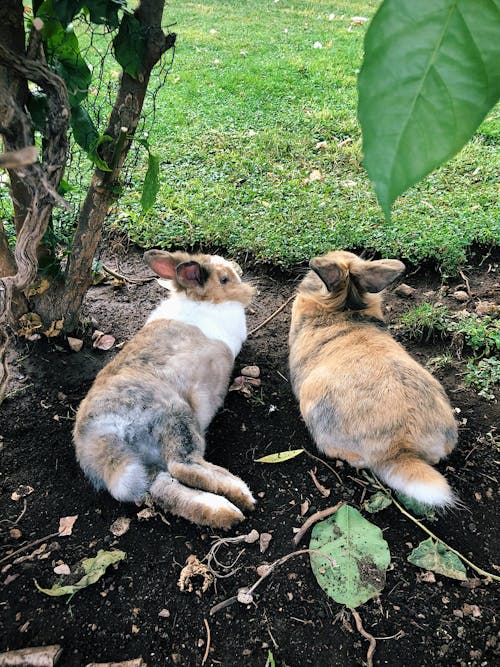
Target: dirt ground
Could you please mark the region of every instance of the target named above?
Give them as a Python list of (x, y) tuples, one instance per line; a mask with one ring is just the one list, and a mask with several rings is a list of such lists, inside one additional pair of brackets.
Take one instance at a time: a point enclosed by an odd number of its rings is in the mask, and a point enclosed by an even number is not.
[[(250, 606), (236, 602), (210, 616), (210, 608), (258, 580), (257, 567), (293, 551), (294, 528), (300, 527), (308, 516), (343, 499), (358, 509), (372, 491), (360, 472), (341, 462), (330, 462), (340, 479), (325, 465), (304, 454), (278, 466), (255, 463), (256, 458), (278, 451), (303, 447), (315, 452), (296, 405), (287, 377), (287, 335), (291, 305), (249, 339), (236, 362), (235, 376), (245, 364), (259, 365), (263, 385), (249, 398), (232, 391), (209, 429), (207, 458), (244, 478), (258, 499), (256, 511), (228, 535), (241, 535), (254, 530), (272, 535), (267, 551), (261, 554), (259, 543), (222, 545), (216, 558), (223, 564), (239, 558), (230, 575), (202, 594), (197, 580), (193, 592), (181, 592), (177, 584), (182, 566), (192, 553), (201, 558), (208, 553), (216, 533), (170, 516), (139, 520), (140, 507), (118, 503), (106, 493), (97, 494), (87, 483), (75, 459), (71, 438), (74, 412), (101, 367), (117, 352), (93, 350), (89, 334), (80, 353), (70, 351), (65, 341), (20, 342), (11, 351), (12, 393), (1, 408), (0, 554), (0, 651), (51, 644), (63, 646), (60, 667), (79, 667), (89, 663), (125, 660), (141, 656), (149, 667), (213, 665), (265, 667), (270, 650), (278, 667), (353, 665), (365, 662), (368, 643), (356, 630), (351, 615), (326, 596), (312, 575), (307, 554), (290, 559), (260, 585)], [(499, 665), (497, 584), (479, 578), (470, 568), (465, 583), (427, 574), (406, 561), (408, 554), (426, 535), (393, 506), (368, 518), (382, 529), (393, 559), (382, 595), (358, 608), (365, 628), (378, 639), (375, 665)], [(463, 386), (463, 362), (437, 373), (456, 409), (460, 430), (459, 446), (440, 467), (467, 508), (447, 513), (429, 527), (483, 569), (499, 573), (498, 509), (499, 452), (494, 443), (498, 402), (484, 400)], [(156, 282), (115, 287), (110, 282), (91, 288), (84, 308), (94, 327), (114, 335), (119, 343), (130, 338), (165, 292)], [(128, 556), (94, 585), (77, 593), (73, 599), (48, 597), (35, 589), (34, 580), (49, 588), (57, 578), (52, 569), (63, 562), (71, 566), (103, 549), (122, 548)], [(261, 322), (292, 294), (299, 275), (264, 271), (250, 272), (260, 290), (249, 319), (249, 329)], [(417, 289), (414, 298), (402, 298), (390, 290), (386, 297), (388, 322), (395, 323), (403, 311), (422, 301), (437, 302), (441, 278), (423, 266), (418, 271), (410, 270), (404, 281)], [(478, 299), (498, 299), (498, 277), (491, 257), (467, 272), (473, 297), (465, 306), (472, 311)], [(396, 328), (395, 334), (422, 364), (446, 351), (444, 342), (417, 344), (405, 340)], [(132, 250), (118, 267), (126, 275), (147, 275), (138, 251)], [(60, 516), (78, 515), (71, 536), (57, 536)], [(129, 530), (118, 538), (109, 531), (118, 517), (131, 518)], [(10, 495), (21, 485), (30, 485), (34, 492), (16, 501)], [(332, 492), (323, 498), (308, 471), (315, 470), (318, 481)], [(465, 305), (441, 295), (438, 299), (456, 311)], [(301, 503), (309, 501), (308, 513), (301, 517)], [(447, 283), (452, 287), (464, 281), (459, 277)]]

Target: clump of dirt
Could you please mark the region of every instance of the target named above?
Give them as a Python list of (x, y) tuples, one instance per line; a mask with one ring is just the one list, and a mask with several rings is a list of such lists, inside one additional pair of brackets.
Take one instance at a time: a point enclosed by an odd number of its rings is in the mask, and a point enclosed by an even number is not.
[[(210, 615), (210, 609), (257, 581), (263, 566), (294, 550), (294, 532), (310, 515), (344, 500), (359, 509), (372, 491), (365, 478), (342, 461), (329, 461), (337, 474), (305, 454), (276, 465), (254, 463), (257, 458), (274, 452), (304, 447), (317, 454), (300, 416), (288, 380), (287, 345), (290, 305), (249, 339), (235, 364), (235, 378), (244, 366), (259, 366), (261, 385), (248, 392), (231, 391), (209, 430), (207, 458), (244, 478), (258, 500), (256, 511), (231, 533), (244, 535), (255, 529), (272, 537), (263, 555), (258, 542), (225, 542), (217, 551), (218, 564), (233, 565), (204, 592), (194, 585), (192, 592), (181, 592), (177, 584), (183, 565), (191, 554), (201, 561), (213, 545), (214, 532), (174, 517), (157, 515), (151, 508), (120, 504), (106, 493), (96, 494), (84, 478), (74, 456), (71, 435), (75, 411), (98, 371), (117, 352), (94, 349), (88, 334), (81, 352), (72, 352), (65, 341), (18, 342), (11, 350), (12, 393), (1, 408), (1, 555), (0, 650), (54, 644), (64, 647), (59, 666), (68, 667), (142, 657), (149, 666), (184, 665), (205, 665), (265, 665), (270, 650), (277, 664), (292, 667), (360, 664), (365, 659), (367, 644), (315, 582), (306, 554), (289, 560), (270, 575), (253, 594), (253, 603), (247, 606), (236, 602)], [(406, 561), (409, 552), (426, 536), (393, 506), (368, 518), (382, 529), (393, 559), (382, 594), (358, 609), (366, 630), (375, 636), (392, 638), (377, 643), (376, 663), (394, 665), (488, 665), (498, 661), (496, 584), (478, 578), (470, 568), (465, 583), (424, 573)], [(459, 446), (439, 467), (467, 507), (439, 516), (431, 530), (478, 565), (494, 572), (499, 559), (498, 518), (498, 451), (494, 444), (498, 403), (484, 400), (463, 385), (463, 362), (457, 361), (436, 372), (450, 396), (460, 427)], [(90, 289), (84, 309), (93, 327), (124, 342), (136, 331), (165, 292), (155, 281), (114, 287), (110, 282)], [(40, 594), (32, 581), (49, 588), (59, 572), (104, 548), (125, 550), (127, 558), (69, 601)], [(249, 317), (249, 329), (259, 324), (294, 292), (297, 276), (269, 272), (254, 276), (260, 291)], [(404, 279), (416, 292), (400, 296), (391, 291), (386, 297), (388, 322), (395, 323), (409, 306), (424, 301), (437, 301), (441, 280), (435, 273), (421, 270)], [(499, 294), (495, 273), (489, 260), (467, 272), (472, 299), (466, 304), (453, 298), (453, 288), (438, 299), (454, 311)], [(446, 352), (446, 342), (417, 343), (401, 340), (421, 364)], [(145, 275), (139, 252), (131, 251), (119, 267), (127, 275)], [(78, 515), (70, 536), (57, 536), (60, 517)], [(120, 516), (130, 519), (128, 530), (119, 536), (109, 530)], [(13, 501), (10, 496), (23, 484), (34, 491)], [(312, 479), (332, 491), (325, 498)], [(463, 280), (449, 282), (454, 289)]]

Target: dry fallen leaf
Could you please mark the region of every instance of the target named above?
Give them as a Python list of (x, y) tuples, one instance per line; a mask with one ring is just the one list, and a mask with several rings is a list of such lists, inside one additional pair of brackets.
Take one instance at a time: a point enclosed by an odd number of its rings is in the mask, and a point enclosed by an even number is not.
[(186, 560), (186, 564), (181, 570), (178, 582), (178, 586), (181, 592), (187, 591), (192, 593), (193, 589), (192, 579), (200, 576), (203, 580), (201, 592), (206, 592), (213, 582), (214, 578), (212, 573), (208, 567), (199, 561), (195, 555), (190, 555)]
[(325, 180), (325, 176), (321, 173), (321, 171), (317, 169), (313, 169), (310, 173), (308, 179), (309, 182), (313, 182), (317, 181), (321, 182)]
[(129, 530), (131, 519), (127, 517), (120, 517), (114, 521), (110, 527), (110, 532), (114, 535), (118, 537), (123, 535)]
[(58, 336), (61, 332), (64, 324), (64, 318), (52, 321), (49, 327), (43, 332), (46, 337), (54, 337)]
[(78, 517), (78, 515), (74, 515), (72, 516), (68, 516), (60, 518), (58, 534), (61, 536), (68, 536), (72, 534), (72, 529), (74, 524)]
[(20, 485), (11, 495), (11, 499), (15, 501), (17, 501), (22, 498), (31, 494), (34, 490), (31, 486), (27, 485)]
[(93, 347), (101, 350), (106, 351), (112, 348), (116, 340), (111, 334), (105, 334), (97, 329), (92, 336), (93, 343)]

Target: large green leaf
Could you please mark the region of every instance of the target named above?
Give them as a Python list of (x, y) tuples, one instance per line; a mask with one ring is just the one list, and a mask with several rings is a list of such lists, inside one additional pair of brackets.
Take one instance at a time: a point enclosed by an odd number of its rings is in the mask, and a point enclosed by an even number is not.
[[(310, 554), (311, 566), (317, 581), (327, 594), (337, 602), (353, 609), (378, 594), (385, 586), (385, 574), (390, 562), (390, 551), (380, 529), (366, 520), (356, 509), (348, 505), (343, 505), (336, 514), (314, 526), (309, 546), (311, 550), (321, 551)], [(333, 567), (330, 561), (322, 553), (335, 561), (337, 566)]]
[(111, 28), (115, 28), (119, 26), (118, 11), (127, 7), (127, 0), (85, 0), (85, 5), (89, 11), (91, 21), (97, 24), (105, 24)]
[(85, 0), (52, 0), (52, 4), (55, 16), (65, 28), (82, 8), (85, 3)]
[(80, 568), (84, 576), (75, 583), (66, 585), (55, 584), (49, 589), (43, 588), (35, 581), (35, 585), (39, 591), (51, 596), (73, 595), (80, 590), (95, 583), (102, 577), (109, 566), (118, 562), (126, 558), (126, 553), (120, 550), (106, 551), (100, 549), (94, 558), (86, 558), (81, 561)]
[(141, 205), (143, 212), (147, 212), (155, 203), (157, 194), (159, 190), (159, 157), (149, 151), (148, 156), (148, 167), (143, 186), (143, 189), (141, 199)]
[(144, 28), (138, 20), (133, 16), (129, 14), (124, 14), (120, 26), (118, 33), (113, 41), (116, 60), (129, 75), (136, 78), (143, 69), (146, 51), (146, 40)]
[(385, 0), (374, 17), (365, 37), (365, 56), (358, 83), (359, 93), (358, 112), (363, 134), (364, 163), (385, 214), (389, 217), (392, 203), (400, 194), (462, 148), (500, 96), (500, 0)]
[(466, 580), (466, 569), (459, 557), (455, 554), (447, 549), (444, 545), (439, 542), (435, 542), (432, 538), (428, 538), (420, 543), (406, 559), (411, 563), (419, 567), (430, 570), (454, 579), (462, 580)]
[(88, 153), (90, 153), (94, 151), (99, 138), (99, 133), (86, 109), (80, 105), (71, 109), (71, 125), (75, 141)]
[(80, 52), (78, 38), (70, 25), (65, 29), (56, 16), (52, 0), (45, 0), (36, 14), (44, 21), (43, 37), (47, 58), (53, 68), (65, 81), (68, 91), (68, 98), (71, 107), (76, 107), (87, 97), (88, 87), (92, 77), (91, 71)]

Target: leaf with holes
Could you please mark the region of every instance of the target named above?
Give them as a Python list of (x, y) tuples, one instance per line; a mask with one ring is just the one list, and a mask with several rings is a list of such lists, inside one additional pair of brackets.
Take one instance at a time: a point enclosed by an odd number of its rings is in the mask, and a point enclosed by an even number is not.
[(397, 498), (404, 506), (408, 510), (414, 514), (415, 516), (424, 518), (429, 521), (436, 521), (436, 512), (434, 506), (423, 503), (401, 492), (397, 492)]
[(301, 454), (305, 449), (297, 449), (295, 450), (291, 450), (279, 452), (265, 456), (255, 460), (255, 462), (266, 463), (280, 463), (291, 459)]
[(380, 205), (389, 219), (392, 202), (401, 194), (435, 168), (455, 155), (469, 139), (500, 95), (500, 0), (384, 0), (368, 28), (365, 39), (365, 55), (358, 82), (359, 96), (358, 114), (363, 133), (364, 165), (374, 185)]
[[(379, 528), (368, 521), (354, 508), (348, 505), (343, 505), (336, 514), (315, 525), (312, 532), (309, 548), (314, 551), (310, 556), (312, 570), (319, 584), (328, 595), (337, 602), (351, 608), (357, 607), (378, 594), (384, 588), (387, 569), (391, 560), (389, 548)], [(336, 562), (336, 567), (332, 567), (332, 560)]]
[(74, 595), (80, 590), (97, 582), (104, 574), (107, 568), (111, 565), (117, 563), (126, 558), (126, 553), (120, 550), (106, 551), (100, 549), (95, 557), (83, 559), (76, 567), (76, 574), (83, 575), (76, 583), (66, 585), (54, 584), (50, 589), (42, 588), (35, 579), (35, 587), (41, 592), (51, 596)]
[(432, 538), (428, 538), (420, 543), (406, 559), (411, 563), (424, 569), (436, 572), (450, 578), (461, 580), (466, 580), (466, 569), (459, 557), (447, 549), (441, 542), (435, 542)]

